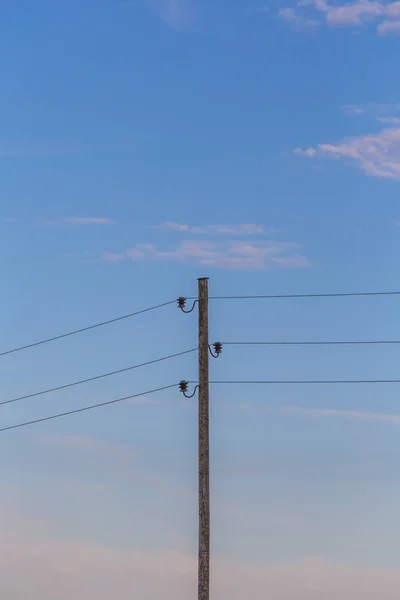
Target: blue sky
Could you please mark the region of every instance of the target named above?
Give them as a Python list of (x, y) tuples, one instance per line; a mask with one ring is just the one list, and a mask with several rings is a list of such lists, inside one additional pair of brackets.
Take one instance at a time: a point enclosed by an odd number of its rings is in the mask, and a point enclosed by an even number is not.
[[(198, 276), (210, 276), (210, 295), (320, 293), (398, 289), (400, 144), (400, 85), (396, 76), (400, 28), (400, 3), (362, 0), (353, 3), (310, 1), (87, 0), (83, 1), (23, 0), (2, 6), (0, 125), (0, 245), (4, 286), (0, 293), (1, 351), (186, 295), (195, 296)], [(211, 395), (212, 487), (212, 589), (214, 600), (236, 600), (250, 594), (255, 598), (317, 600), (393, 600), (398, 594), (397, 534), (400, 487), (397, 478), (400, 415), (397, 386), (338, 386), (213, 386)], [(197, 441), (196, 404), (171, 391), (0, 435), (1, 499), (0, 592), (7, 598), (102, 600), (111, 596), (175, 600), (196, 598), (197, 504)], [(126, 321), (0, 359), (3, 400), (196, 347), (196, 312), (184, 316), (174, 305)], [(353, 339), (400, 339), (397, 297), (210, 302), (210, 335), (213, 341)], [(226, 347), (221, 358), (211, 364), (213, 380), (399, 378), (397, 347)], [(2, 407), (1, 427), (197, 377), (195, 354), (93, 383)]]

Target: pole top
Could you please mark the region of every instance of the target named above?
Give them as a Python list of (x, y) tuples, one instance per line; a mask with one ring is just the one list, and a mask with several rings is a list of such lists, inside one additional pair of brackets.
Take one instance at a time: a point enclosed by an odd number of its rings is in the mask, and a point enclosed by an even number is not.
[(202, 277), (197, 279), (199, 280), (198, 281), (210, 280), (209, 279), (208, 277)]

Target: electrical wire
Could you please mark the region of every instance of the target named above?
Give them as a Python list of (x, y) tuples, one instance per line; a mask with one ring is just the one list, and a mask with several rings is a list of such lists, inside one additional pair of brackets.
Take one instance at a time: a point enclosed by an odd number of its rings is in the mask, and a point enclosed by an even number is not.
[(100, 403), (77, 409), (62, 413), (60, 413), (46, 417), (9, 426), (1, 428), (0, 432), (2, 432), (27, 426), (71, 415), (114, 404), (155, 393), (176, 387), (179, 384), (174, 384), (162, 387), (137, 394)]
[[(396, 384), (400, 383), (400, 379), (381, 379), (377, 380), (292, 380), (276, 380), (254, 381), (210, 381), (209, 384), (219, 385), (223, 384), (232, 385), (253, 385), (251, 384), (261, 385), (265, 384), (270, 385), (283, 385), (287, 384), (292, 385), (299, 385), (304, 384), (308, 385), (313, 384)], [(197, 381), (190, 381), (187, 383), (197, 384)]]
[[(400, 291), (390, 291), (386, 292), (371, 292), (339, 293), (326, 293), (304, 294), (291, 294), (269, 295), (250, 295), (228, 296), (210, 296), (208, 300), (247, 299), (280, 299), (311, 298), (323, 298), (346, 297), (381, 296), (396, 296), (400, 295)], [(195, 298), (187, 298), (191, 300)]]
[(154, 364), (191, 353), (197, 350), (197, 348), (192, 349), (181, 352), (135, 365), (124, 368), (114, 371), (102, 374), (89, 378), (77, 381), (67, 384), (37, 392), (0, 402), (0, 406), (31, 398), (57, 391), (69, 388), (75, 386), (111, 376), (150, 365)]
[(164, 307), (175, 303), (176, 299), (168, 302), (154, 306), (148, 308), (118, 317), (82, 328), (36, 342), (8, 350), (0, 353), (0, 357), (38, 346), (64, 338), (88, 331), (97, 328), (120, 321)]
[(232, 345), (257, 346), (257, 345), (274, 346), (284, 345), (289, 346), (318, 345), (386, 345), (394, 344), (392, 345), (400, 344), (400, 340), (367, 340), (363, 341), (244, 341), (222, 342), (223, 346)]

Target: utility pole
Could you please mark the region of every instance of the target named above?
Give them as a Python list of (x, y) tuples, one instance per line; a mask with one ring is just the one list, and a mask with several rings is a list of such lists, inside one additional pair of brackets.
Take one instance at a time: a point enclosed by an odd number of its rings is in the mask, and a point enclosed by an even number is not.
[(199, 517), (198, 563), (198, 600), (209, 600), (210, 592), (210, 495), (209, 472), (209, 353), (215, 358), (219, 357), (222, 351), (222, 345), (219, 341), (213, 344), (214, 352), (209, 345), (208, 314), (208, 278), (199, 278), (198, 283), (198, 296), (190, 310), (185, 310), (186, 297), (178, 297), (178, 307), (187, 314), (193, 311), (198, 302), (198, 382), (192, 394), (187, 393), (189, 382), (184, 380), (179, 383), (180, 390), (186, 398), (192, 398), (198, 389), (198, 495)]
[(209, 350), (208, 327), (208, 278), (199, 278), (198, 283), (198, 378), (199, 383), (198, 400), (198, 475), (199, 527), (198, 568), (198, 600), (209, 600), (210, 576), (209, 570), (210, 566), (210, 496), (209, 473)]

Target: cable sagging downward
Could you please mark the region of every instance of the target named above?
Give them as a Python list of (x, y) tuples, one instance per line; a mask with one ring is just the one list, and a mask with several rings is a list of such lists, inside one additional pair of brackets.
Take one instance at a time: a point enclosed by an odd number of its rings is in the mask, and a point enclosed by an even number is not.
[(11, 349), (0, 353), (0, 357), (28, 349), (45, 344), (68, 337), (78, 334), (120, 321), (128, 319), (138, 315), (146, 313), (175, 303), (177, 301), (175, 300), (164, 303), (118, 317), (92, 325), (78, 329), (33, 343)]
[(37, 397), (49, 393), (62, 390), (76, 386), (112, 376), (147, 366), (155, 364), (191, 353), (197, 350), (197, 348), (184, 351), (149, 361), (117, 370), (81, 380), (55, 387), (7, 400), (0, 402), (0, 406), (31, 398)]
[(9, 426), (0, 428), (0, 432), (2, 432), (27, 426), (75, 414), (114, 404), (133, 399), (145, 396), (176, 387), (179, 385), (177, 384), (172, 384), (170, 385), (154, 389), (148, 391), (104, 402), (57, 414)]

